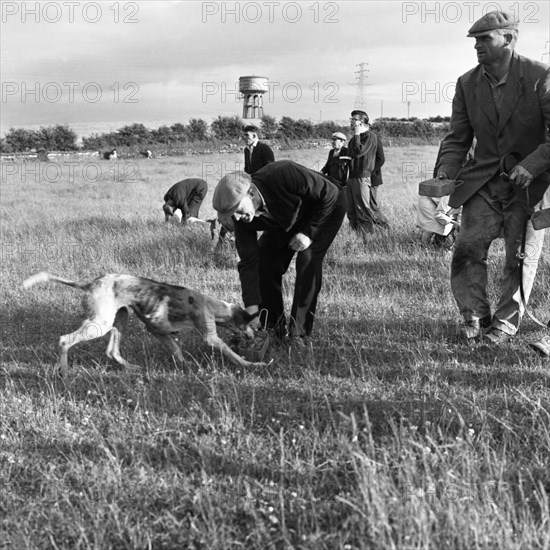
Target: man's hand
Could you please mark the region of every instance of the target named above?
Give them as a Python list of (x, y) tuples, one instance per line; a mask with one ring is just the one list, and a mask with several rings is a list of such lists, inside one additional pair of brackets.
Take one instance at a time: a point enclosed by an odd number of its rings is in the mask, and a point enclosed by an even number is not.
[[(253, 331), (257, 331), (261, 329), (261, 325), (260, 318), (259, 314), (248, 324), (248, 328), (252, 329)], [(245, 311), (252, 315), (258, 313), (259, 311), (259, 306), (257, 305), (253, 305), (245, 308)], [(247, 329), (247, 334), (250, 338), (251, 337), (250, 335)]]
[(307, 249), (312, 244), (312, 240), (306, 235), (302, 233), (296, 233), (291, 239), (288, 246), (293, 250), (297, 252), (300, 252)]
[(532, 182), (534, 178), (532, 174), (529, 171), (519, 164), (517, 164), (512, 170), (509, 176), (509, 181), (516, 185), (517, 185), (524, 189), (528, 188)]
[(364, 125), (363, 125), (361, 121), (356, 119), (351, 119), (350, 129), (353, 131), (354, 135), (362, 135), (360, 134), (366, 130), (364, 129), (369, 127)]

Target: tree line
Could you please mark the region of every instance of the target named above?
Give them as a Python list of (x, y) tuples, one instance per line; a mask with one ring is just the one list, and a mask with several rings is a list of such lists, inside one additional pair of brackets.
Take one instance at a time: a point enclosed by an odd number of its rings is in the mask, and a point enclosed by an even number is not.
[[(157, 146), (169, 147), (180, 144), (235, 141), (240, 138), (244, 121), (239, 116), (224, 116), (220, 115), (209, 124), (202, 119), (192, 118), (187, 124), (177, 123), (170, 125), (163, 125), (155, 129), (150, 129), (139, 123), (127, 125), (115, 131), (101, 134), (95, 133), (82, 139), (82, 148), (77, 143), (77, 134), (67, 125), (58, 125), (32, 130), (11, 127), (4, 138), (0, 138), (0, 153), (15, 153), (42, 149), (48, 151), (102, 150), (123, 147), (153, 148)], [(349, 127), (332, 121), (323, 121), (315, 123), (307, 119), (294, 119), (284, 116), (278, 120), (265, 114), (261, 121), (261, 134), (263, 139), (278, 140), (288, 144), (302, 140), (329, 139), (333, 132), (339, 131), (345, 133), (349, 132)], [(373, 122), (372, 127), (383, 138), (417, 138), (424, 141), (431, 142), (440, 140), (448, 130), (449, 117), (434, 117), (430, 119), (410, 119), (380, 118)]]

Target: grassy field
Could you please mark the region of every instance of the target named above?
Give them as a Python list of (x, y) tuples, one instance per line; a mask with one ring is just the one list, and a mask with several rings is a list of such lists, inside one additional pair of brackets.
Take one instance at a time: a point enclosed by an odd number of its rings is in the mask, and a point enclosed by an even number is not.
[[(121, 351), (129, 361), (147, 366), (150, 380), (115, 369), (105, 356), (106, 338), (77, 346), (69, 352), (70, 374), (62, 380), (55, 373), (58, 337), (77, 328), (82, 318), (79, 291), (53, 284), (22, 291), (21, 280), (40, 270), (85, 281), (107, 272), (131, 273), (182, 285), (230, 301), (241, 303), (235, 252), (230, 248), (216, 255), (207, 230), (163, 223), (162, 196), (171, 184), (185, 177), (207, 177), (210, 189), (200, 217), (212, 216), (211, 195), (218, 178), (242, 161), (241, 155), (215, 155), (145, 160), (8, 164), (2, 166), (0, 438), (0, 548), (186, 549), (281, 548), (326, 549), (446, 548), (550, 549), (550, 361), (535, 356), (525, 343), (543, 333), (527, 318), (516, 340), (500, 347), (465, 346), (458, 341), (458, 313), (449, 288), (449, 256), (421, 248), (412, 210), (419, 180), (430, 178), (436, 147), (388, 148), (380, 201), (394, 229), (388, 234), (375, 234), (365, 246), (351, 233), (346, 222), (328, 254), (312, 347), (306, 350), (271, 348), (272, 366), (258, 371), (239, 370), (205, 348), (195, 334), (181, 336), (186, 369), (176, 367), (166, 352), (132, 315)], [(549, 319), (550, 261), (547, 239), (531, 301), (534, 314)], [(328, 150), (278, 152), (278, 156), (318, 168), (324, 163)], [(503, 245), (497, 241), (490, 255), (490, 276), (498, 281)], [(289, 305), (294, 282), (291, 271), (284, 286)], [(494, 301), (498, 289), (489, 287)]]

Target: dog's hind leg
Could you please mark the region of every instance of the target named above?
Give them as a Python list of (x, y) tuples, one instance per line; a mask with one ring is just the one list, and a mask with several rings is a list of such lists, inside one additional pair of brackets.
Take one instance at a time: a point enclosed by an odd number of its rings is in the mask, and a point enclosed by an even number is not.
[(68, 350), (79, 342), (92, 340), (103, 336), (112, 329), (113, 318), (100, 318), (96, 317), (94, 318), (85, 320), (81, 326), (77, 330), (72, 333), (61, 336), (59, 342), (59, 366), (62, 374), (66, 373), (68, 369)]
[(115, 317), (111, 331), (110, 338), (106, 352), (107, 356), (114, 360), (125, 368), (132, 370), (140, 369), (139, 365), (132, 364), (123, 358), (120, 353), (120, 346), (121, 332), (126, 329), (128, 317), (128, 308), (120, 308)]

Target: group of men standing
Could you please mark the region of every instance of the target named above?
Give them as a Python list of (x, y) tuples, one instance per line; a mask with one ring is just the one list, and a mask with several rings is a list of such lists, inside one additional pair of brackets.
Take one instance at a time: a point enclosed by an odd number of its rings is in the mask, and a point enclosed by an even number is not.
[(346, 188), (347, 204), (347, 214), (351, 229), (358, 232), (364, 237), (368, 234), (373, 233), (375, 226), (389, 229), (389, 223), (381, 211), (377, 199), (377, 189), (383, 183), (381, 169), (385, 161), (384, 150), (380, 137), (371, 130), (367, 113), (361, 110), (354, 110), (351, 114), (350, 122), (352, 134), (348, 146), (344, 146), (348, 138), (342, 132), (335, 132), (332, 136), (332, 149), (329, 153), (327, 161), (321, 170), (323, 174), (333, 181)]
[[(514, 16), (501, 10), (486, 14), (470, 28), (468, 36), (475, 38), (478, 65), (458, 79), (449, 132), (441, 144), (437, 172), (439, 178), (461, 180), (448, 200), (451, 207), (463, 207), (462, 225), (454, 247), (451, 272), (451, 287), (464, 321), (460, 332), (465, 341), (471, 342), (483, 336), (487, 341), (498, 344), (509, 340), (517, 331), (532, 287), (544, 239), (544, 231), (534, 231), (530, 219), (534, 209), (543, 208), (542, 199), (550, 181), (550, 70), (548, 66), (514, 53), (519, 24)], [(233, 225), (239, 258), (238, 269), (245, 308), (251, 313), (261, 312), (257, 323), (273, 329), (278, 336), (302, 343), (311, 335), (318, 296), (321, 288), (323, 260), (338, 231), (347, 212), (351, 228), (365, 237), (377, 226), (389, 227), (377, 201), (377, 190), (384, 153), (379, 137), (370, 129), (368, 114), (361, 110), (351, 112), (349, 142), (344, 134), (337, 132), (332, 135), (333, 148), (321, 173), (290, 161), (274, 161), (272, 152), (253, 135), (245, 150), (245, 171), (228, 174), (220, 180), (214, 191), (213, 205), (221, 222)], [(503, 234), (506, 250), (500, 299), (493, 314), (487, 296), (487, 258), (490, 243)], [(283, 304), (282, 278), (296, 253), (296, 281), (288, 328)], [(539, 351), (550, 354), (550, 336), (535, 345)], [(475, 138), (477, 143), (473, 157), (464, 162)]]

